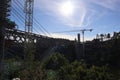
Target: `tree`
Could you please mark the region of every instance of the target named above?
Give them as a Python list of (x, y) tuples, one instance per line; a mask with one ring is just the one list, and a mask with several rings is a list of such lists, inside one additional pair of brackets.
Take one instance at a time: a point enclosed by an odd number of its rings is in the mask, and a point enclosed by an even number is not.
[(111, 73), (108, 72), (108, 67), (106, 66), (99, 67), (95, 66), (90, 66), (88, 67), (84, 62), (80, 62), (76, 61), (68, 65), (64, 66), (61, 67), (59, 71), (59, 80), (112, 80), (112, 76)]
[(30, 42), (32, 43), (28, 42), (30, 43), (26, 43), (25, 50), (25, 54), (24, 59), (22, 65), (23, 63), (23, 69), (19, 72), (21, 80), (44, 80), (45, 76), (45, 71), (40, 62), (36, 60), (35, 61), (35, 56), (34, 58), (36, 51), (34, 43)]
[(6, 19), (6, 28), (9, 29), (14, 29), (16, 25), (17, 24), (9, 19)]
[(59, 80), (84, 80), (84, 78), (86, 74), (86, 64), (85, 64), (82, 62), (75, 61), (70, 64), (62, 66), (61, 67), (59, 70)]
[(84, 78), (86, 80), (112, 80), (112, 74), (107, 71), (107, 68), (109, 67), (105, 66), (99, 67), (94, 66), (90, 67), (88, 70), (87, 68), (86, 75)]
[(47, 59), (49, 60), (46, 60), (45, 64), (44, 62), (44, 66), (47, 70), (48, 69), (58, 70), (61, 66), (66, 65), (70, 62), (64, 57), (65, 56), (59, 53), (53, 53), (53, 55), (52, 55)]
[(19, 72), (21, 80), (45, 80), (45, 70), (44, 69), (39, 62), (34, 62), (32, 66), (30, 68), (26, 68), (22, 70)]
[(100, 34), (101, 40), (102, 41), (103, 41), (104, 35), (105, 34)]

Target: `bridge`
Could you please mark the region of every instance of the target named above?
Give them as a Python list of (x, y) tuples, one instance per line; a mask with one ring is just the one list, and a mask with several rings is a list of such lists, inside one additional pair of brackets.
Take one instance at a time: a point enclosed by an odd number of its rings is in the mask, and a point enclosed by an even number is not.
[[(45, 61), (44, 60), (46, 59), (53, 53), (57, 50), (59, 49), (57, 48), (63, 47), (63, 48), (73, 44), (73, 42), (66, 39), (53, 38), (37, 34), (33, 33), (31, 33), (30, 35), (31, 37), (29, 38), (33, 38), (30, 40), (33, 40), (34, 43), (36, 48), (37, 53), (35, 55), (36, 59), (41, 60)], [(15, 57), (23, 58), (24, 56), (24, 45), (26, 44), (23, 44), (27, 41), (25, 41), (26, 37), (26, 35), (25, 35), (27, 32), (21, 30), (13, 29), (7, 29), (6, 27), (5, 32), (5, 42), (6, 40), (5, 45), (5, 51), (6, 49), (5, 54), (6, 58), (12, 57), (17, 58)], [(64, 49), (63, 50), (64, 52)]]
[[(5, 38), (6, 40), (10, 40), (20, 43), (24, 43), (26, 39), (26, 36), (25, 34), (27, 34), (27, 32), (21, 30), (13, 29), (5, 29)], [(31, 38), (30, 36), (31, 39), (29, 40), (31, 40), (35, 43), (42, 38), (43, 40), (43, 38), (48, 39), (50, 39), (50, 37), (45, 36), (33, 33), (30, 33)], [(28, 37), (27, 37), (28, 40), (30, 38)]]

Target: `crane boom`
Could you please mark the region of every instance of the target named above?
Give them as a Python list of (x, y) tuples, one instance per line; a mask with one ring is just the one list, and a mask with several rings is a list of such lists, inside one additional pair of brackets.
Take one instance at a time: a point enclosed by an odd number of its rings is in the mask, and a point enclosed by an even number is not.
[(55, 32), (53, 33), (61, 33), (72, 32), (79, 32), (88, 31), (92, 31), (94, 29), (82, 29), (80, 30), (75, 30), (67, 31)]

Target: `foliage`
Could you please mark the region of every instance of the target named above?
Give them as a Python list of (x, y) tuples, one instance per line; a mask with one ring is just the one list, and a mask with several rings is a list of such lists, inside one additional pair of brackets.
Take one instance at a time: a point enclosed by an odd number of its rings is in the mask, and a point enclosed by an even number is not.
[(16, 25), (17, 24), (9, 19), (6, 19), (5, 22), (5, 27), (9, 29), (14, 29)]
[[(84, 66), (80, 65), (82, 66), (79, 65), (82, 63), (79, 63), (75, 61), (75, 62), (72, 63), (68, 65), (62, 66), (59, 71), (59, 78), (63, 80), (80, 80), (84, 74), (85, 68), (84, 70)], [(79, 76), (79, 74), (80, 74), (80, 75)]]
[(35, 59), (34, 54), (35, 56), (36, 51), (35, 47), (33, 43), (26, 43), (25, 54), (25, 58), (23, 64), (24, 67), (23, 68), (19, 73), (20, 74), (20, 78), (23, 80), (44, 80), (45, 72), (43, 68), (44, 67), (42, 67), (40, 62), (36, 60)]
[(86, 80), (112, 80), (112, 74), (107, 71), (107, 66), (98, 67), (94, 66), (91, 66), (93, 67), (89, 67), (91, 68), (86, 70), (88, 71), (85, 73), (87, 73), (85, 79)]
[(19, 62), (15, 60), (11, 60), (11, 59), (6, 61), (8, 67), (5, 72), (6, 72), (6, 76), (8, 76), (8, 80), (12, 80), (12, 78), (14, 78), (18, 77), (22, 80), (44, 80), (45, 75), (45, 71), (41, 65), (42, 64), (38, 61), (35, 61), (34, 56), (35, 50), (34, 45), (30, 44), (26, 45), (29, 46), (25, 51), (26, 51), (26, 55), (24, 60), (19, 61)]
[[(5, 72), (8, 72), (7, 74), (9, 77), (9, 79), (11, 79), (15, 77), (20, 77), (21, 80), (114, 80), (111, 73), (110, 72), (108, 66), (100, 66), (102, 67), (94, 66), (88, 66), (84, 61), (84, 60), (77, 62), (79, 61), (75, 61), (71, 63), (68, 62), (68, 61), (62, 54), (58, 53), (54, 53), (54, 54), (50, 56), (48, 60), (43, 64), (45, 65), (40, 65), (42, 64), (38, 61), (32, 61), (30, 65), (31, 66), (25, 66), (24, 68), (20, 68), (21, 66), (17, 64), (17, 65), (12, 62), (16, 60), (8, 60), (7, 63), (8, 63), (10, 68), (9, 69), (9, 70)], [(9, 72), (9, 75), (8, 75), (8, 74)]]
[(35, 59), (35, 55), (36, 51), (35, 46), (33, 42), (26, 42), (25, 45), (24, 51), (24, 55), (23, 66), (26, 68), (31, 68), (34, 64)]
[(46, 71), (47, 73), (46, 80), (59, 80), (58, 77), (58, 72), (53, 70), (48, 70)]
[(12, 80), (12, 78), (16, 78), (17, 77), (21, 79), (22, 80), (44, 80), (45, 76), (45, 71), (41, 65), (41, 63), (37, 61), (32, 61), (29, 66), (23, 66), (23, 62), (17, 62), (16, 60), (10, 59), (12, 60), (8, 60), (6, 61), (7, 65), (6, 63), (5, 76), (4, 74), (5, 78), (4, 79), (8, 80)]
[(107, 71), (107, 67), (106, 66), (100, 67), (93, 66), (88, 68), (86, 64), (85, 63), (77, 62), (76, 61), (66, 66), (61, 67), (59, 71), (59, 77), (60, 79), (58, 80), (111, 80), (111, 76), (112, 77), (110, 73)]
[(67, 62), (67, 61), (64, 56), (63, 56), (59, 53), (55, 53), (57, 54), (54, 54), (49, 58), (45, 64), (45, 66), (47, 70), (47, 80), (112, 80), (112, 74), (107, 70), (109, 70), (107, 66), (98, 67), (96, 66), (89, 66), (83, 61), (77, 62), (79, 61), (75, 61), (71, 63)]
[(33, 63), (33, 64), (30, 68), (26, 68), (21, 71), (20, 71), (19, 75), (20, 73), (20, 76), (21, 80), (44, 80), (45, 78), (45, 71), (42, 66), (41, 66), (39, 62), (35, 63)]
[(47, 70), (48, 69), (58, 70), (61, 66), (66, 65), (70, 62), (61, 54), (59, 53), (53, 53), (53, 55), (52, 55), (47, 59), (49, 60), (46, 60), (45, 64), (44, 62), (44, 66)]
[(61, 67), (67, 65), (65, 66), (69, 65), (69, 61), (64, 57), (65, 56), (59, 53), (53, 53), (44, 63), (43, 65), (46, 70), (47, 75), (46, 80), (59, 80), (59, 70)]
[(15, 22), (10, 20), (11, 19), (4, 19), (6, 20), (2, 20), (0, 25), (8, 29), (14, 29), (16, 25), (16, 23)]
[[(36, 52), (34, 46), (27, 45), (30, 47), (27, 49), (28, 56), (27, 54), (26, 56), (26, 60), (20, 62), (23, 67), (21, 69), (21, 66), (17, 64), (15, 64), (16, 60), (9, 60), (7, 61), (7, 65), (10, 67), (6, 69), (5, 76), (8, 76), (8, 79), (10, 79), (14, 77), (20, 77), (21, 79), (22, 80), (118, 80), (120, 77), (116, 77), (119, 76), (120, 72), (118, 70), (118, 74), (116, 73), (118, 69), (113, 73), (113, 71), (108, 68), (110, 68), (114, 70), (114, 68), (111, 68), (110, 64), (112, 65), (113, 65), (112, 67), (117, 65), (118, 66), (120, 65), (119, 60), (120, 62), (120, 53), (119, 55), (120, 49), (120, 45), (117, 44), (120, 44), (120, 39), (113, 39), (113, 40), (106, 42), (99, 43), (95, 43), (89, 46), (86, 45), (86, 60), (85, 58), (86, 64), (83, 59), (83, 61), (74, 61), (70, 63), (70, 60), (67, 60), (64, 56), (63, 54), (58, 53), (54, 53), (41, 65), (40, 61), (36, 61), (34, 55)], [(109, 65), (106, 66), (105, 64), (109, 64)], [(31, 48), (32, 46), (32, 49), (29, 49)], [(113, 75), (114, 74), (116, 75)]]
[(7, 79), (10, 80), (15, 77), (19, 77), (19, 72), (21, 69), (21, 63), (18, 61), (14, 59), (7, 59), (9, 60), (5, 60), (5, 64), (6, 62), (5, 67), (4, 76), (6, 77), (3, 77), (7, 80)]

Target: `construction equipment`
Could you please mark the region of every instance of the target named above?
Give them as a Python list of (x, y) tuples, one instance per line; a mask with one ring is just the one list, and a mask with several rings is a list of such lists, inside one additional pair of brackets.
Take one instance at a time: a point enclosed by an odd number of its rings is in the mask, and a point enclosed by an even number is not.
[(56, 32), (54, 33), (59, 33), (72, 32), (82, 32), (82, 35), (83, 39), (82, 37), (83, 41), (82, 39), (83, 43), (82, 41), (83, 45), (83, 57), (85, 57), (85, 50), (84, 39), (84, 35), (85, 31), (90, 31), (90, 32), (94, 30), (92, 29), (83, 29), (79, 30), (74, 30), (68, 31)]
[(83, 57), (85, 57), (85, 50), (84, 39), (84, 32), (86, 31), (90, 31), (90, 32), (94, 29), (83, 29), (79, 31), (83, 32), (82, 33), (83, 37)]

